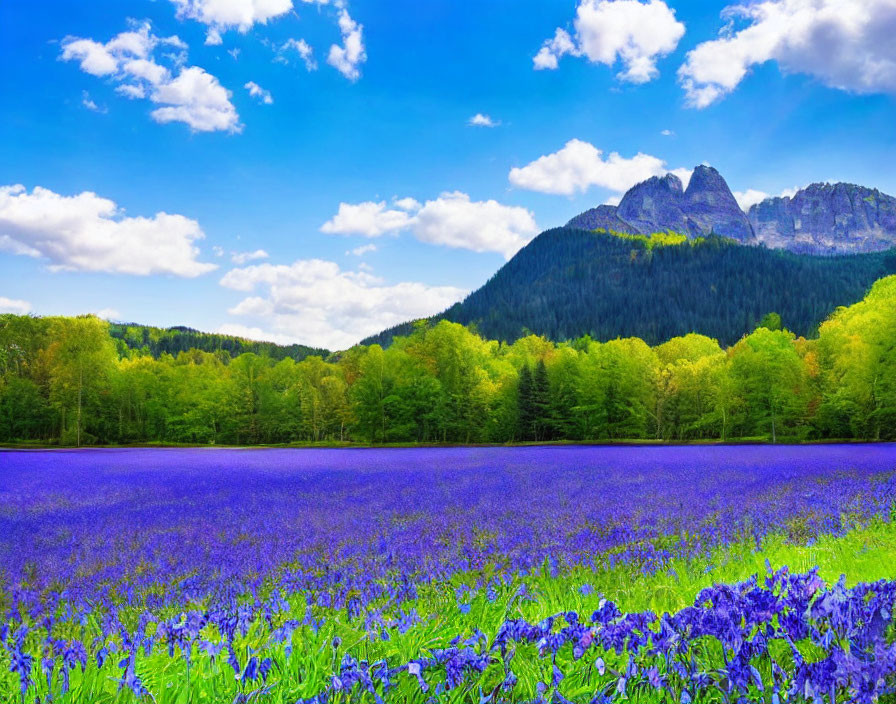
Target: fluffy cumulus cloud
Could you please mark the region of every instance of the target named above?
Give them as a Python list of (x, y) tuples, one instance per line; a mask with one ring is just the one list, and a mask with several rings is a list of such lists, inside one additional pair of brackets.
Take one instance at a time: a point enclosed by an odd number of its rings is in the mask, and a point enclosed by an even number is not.
[(243, 86), (249, 93), (251, 97), (255, 98), (260, 102), (267, 105), (273, 104), (273, 99), (270, 91), (264, 89), (259, 85), (253, 81), (249, 81)]
[(656, 64), (658, 59), (671, 53), (677, 46), (685, 31), (685, 26), (676, 19), (674, 11), (662, 0), (580, 0), (573, 24), (574, 34), (558, 27), (553, 37), (545, 42), (533, 60), (534, 69), (557, 69), (560, 58), (566, 54), (583, 57), (592, 62), (613, 66), (618, 62), (623, 66), (617, 77), (621, 80), (634, 83), (646, 83), (658, 75)]
[(292, 10), (293, 6), (292, 0), (171, 0), (177, 8), (178, 18), (189, 18), (210, 26), (206, 43), (211, 45), (222, 44), (221, 32), (234, 27), (245, 34), (256, 23), (263, 24)]
[(468, 120), (468, 125), (479, 127), (495, 127), (500, 125), (500, 121), (496, 121), (487, 114), (477, 113)]
[(416, 215), (413, 230), (415, 237), (421, 241), (480, 252), (493, 251), (503, 254), (507, 260), (532, 239), (538, 230), (533, 214), (525, 208), (503, 205), (494, 200), (472, 201), (467, 194), (459, 192), (442, 193), (439, 198), (426, 202)]
[(748, 189), (744, 191), (734, 191), (733, 194), (735, 198), (742, 210), (747, 211), (754, 205), (759, 203), (769, 197), (769, 194), (759, 190), (753, 189)]
[(377, 237), (405, 230), (410, 231), (419, 241), (480, 252), (497, 252), (509, 258), (533, 238), (538, 230), (533, 214), (525, 208), (504, 205), (494, 200), (472, 201), (467, 194), (460, 192), (447, 192), (422, 204), (412, 198), (396, 199), (390, 208), (385, 201), (354, 204), (341, 203), (336, 215), (322, 226), (321, 231), (331, 234)]
[(768, 198), (776, 197), (787, 198), (793, 197), (802, 188), (794, 187), (785, 189), (776, 196), (760, 190), (750, 188), (744, 191), (734, 191), (733, 194), (740, 207), (746, 212), (753, 206)]
[(85, 38), (67, 37), (62, 43), (61, 59), (65, 61), (77, 61), (83, 71), (92, 75), (109, 78), (118, 84), (116, 89), (119, 94), (131, 99), (147, 99), (159, 106), (149, 114), (158, 123), (183, 122), (196, 131), (221, 131), (238, 132), (241, 128), (237, 112), (230, 100), (232, 94), (213, 76), (198, 66), (186, 66), (186, 45), (176, 36), (162, 38), (153, 34), (149, 23), (142, 23), (104, 43)]
[(338, 23), (342, 36), (343, 44), (340, 46), (335, 44), (330, 47), (327, 63), (334, 67), (347, 78), (353, 82), (361, 76), (359, 66), (367, 60), (365, 47), (363, 43), (363, 26), (354, 21), (350, 16), (347, 10), (343, 7), (340, 11)]
[(688, 104), (697, 108), (705, 108), (733, 91), (753, 67), (769, 61), (776, 61), (782, 72), (809, 74), (829, 86), (858, 93), (896, 93), (896, 0), (767, 0), (725, 8), (722, 16), (728, 23), (720, 38), (700, 44), (688, 54), (685, 62), (679, 70), (679, 78), (685, 90)]
[(356, 204), (340, 203), (337, 214), (321, 227), (321, 231), (328, 234), (357, 235), (368, 237), (377, 237), (387, 233), (392, 233), (409, 227), (412, 221), (411, 215), (403, 209), (388, 208), (386, 201), (374, 202), (370, 201)]
[[(544, 193), (571, 195), (596, 186), (621, 193), (637, 183), (653, 176), (665, 174), (668, 170), (664, 161), (654, 156), (638, 153), (634, 157), (626, 158), (614, 152), (605, 157), (602, 151), (585, 141), (573, 139), (558, 151), (541, 157), (525, 166), (512, 168), (509, 173), (509, 180), (516, 187)], [(675, 170), (676, 176), (689, 178), (690, 171), (685, 170)]]
[(313, 259), (296, 261), (290, 265), (261, 264), (230, 270), (221, 280), (221, 285), (230, 289), (250, 294), (229, 310), (229, 314), (247, 321), (227, 326), (226, 331), (250, 337), (325, 346), (331, 349), (345, 349), (364, 337), (405, 321), (438, 313), (464, 297), (466, 292), (457, 288), (445, 286), (431, 286), (417, 282), (387, 283), (365, 271), (344, 271), (335, 262)]
[(10, 313), (18, 315), (26, 315), (31, 312), (32, 308), (31, 304), (25, 300), (8, 298), (9, 297), (0, 296), (0, 313)]
[(195, 243), (205, 236), (197, 222), (181, 215), (160, 212), (151, 217), (125, 217), (114, 202), (91, 192), (85, 192), (72, 196), (65, 196), (37, 186), (30, 193), (21, 185), (0, 187), (0, 250), (15, 254), (46, 258), (54, 270), (99, 271), (138, 275), (169, 274), (185, 277), (194, 277), (215, 269), (215, 265), (198, 261), (199, 250)]

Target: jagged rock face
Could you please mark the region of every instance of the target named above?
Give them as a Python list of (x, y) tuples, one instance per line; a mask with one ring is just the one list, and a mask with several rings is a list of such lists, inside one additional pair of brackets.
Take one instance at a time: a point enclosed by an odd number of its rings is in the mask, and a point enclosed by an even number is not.
[(566, 226), (593, 229), (601, 228), (632, 233), (648, 234), (669, 229), (693, 237), (714, 233), (745, 242), (753, 242), (753, 233), (746, 215), (742, 212), (723, 178), (714, 168), (699, 165), (695, 170), (686, 192), (679, 178), (671, 173), (663, 177), (653, 177), (635, 186), (626, 193), (618, 207), (604, 206), (587, 211), (569, 222)]
[(588, 230), (602, 229), (631, 234), (639, 234), (636, 230), (617, 215), (617, 207), (609, 205), (602, 205), (584, 212), (570, 220), (566, 226), (572, 228), (576, 228)]
[(813, 184), (790, 197), (769, 198), (753, 206), (747, 215), (741, 210), (723, 177), (713, 167), (697, 166), (694, 171), (687, 189), (683, 191), (681, 182), (674, 174), (649, 179), (629, 189), (617, 208), (606, 205), (590, 210), (571, 220), (566, 226), (590, 229), (603, 229), (642, 234), (671, 230), (692, 237), (714, 233), (748, 244), (757, 244), (808, 254), (835, 254), (880, 251), (896, 247), (896, 199), (879, 191), (851, 184)]
[(671, 173), (663, 177), (653, 177), (635, 186), (626, 193), (617, 209), (617, 216), (640, 233), (645, 234), (667, 229), (690, 234), (690, 228), (687, 217), (682, 210), (683, 188), (680, 179)]
[(758, 241), (770, 247), (786, 249), (797, 252), (827, 254), (880, 251), (896, 246), (896, 199), (876, 190), (845, 183), (829, 184), (816, 183), (796, 193), (793, 197), (771, 198), (753, 206), (749, 212), (749, 218)]
[(747, 217), (741, 209), (724, 179), (715, 168), (700, 165), (695, 169), (685, 193), (682, 209), (691, 224), (690, 235), (714, 233), (745, 243), (751, 243), (755, 240), (753, 230)]

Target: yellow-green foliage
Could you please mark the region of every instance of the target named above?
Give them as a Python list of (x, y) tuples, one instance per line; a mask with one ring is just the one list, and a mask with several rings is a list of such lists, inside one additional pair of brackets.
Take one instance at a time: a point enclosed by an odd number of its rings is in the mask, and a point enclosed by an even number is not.
[(629, 241), (635, 241), (643, 243), (648, 250), (652, 250), (654, 247), (671, 246), (681, 245), (689, 242), (688, 238), (684, 235), (673, 231), (656, 232), (649, 235), (636, 234), (632, 234), (599, 228), (594, 231)]

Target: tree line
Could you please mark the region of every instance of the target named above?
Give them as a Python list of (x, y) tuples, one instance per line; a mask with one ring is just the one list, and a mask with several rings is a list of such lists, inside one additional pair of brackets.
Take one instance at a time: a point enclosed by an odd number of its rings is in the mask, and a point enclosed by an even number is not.
[(97, 318), (0, 316), (0, 441), (72, 445), (153, 442), (243, 444), (321, 442), (408, 443), (547, 441), (608, 441), (649, 438), (670, 441), (754, 439), (792, 441), (830, 438), (879, 440), (896, 438), (896, 275), (878, 281), (863, 301), (836, 311), (810, 340), (783, 329), (779, 315), (767, 315), (756, 329), (725, 350), (712, 338), (691, 332), (652, 347), (636, 337), (599, 342), (587, 337), (558, 343), (531, 334), (510, 344), (486, 339), (458, 323), (422, 324), (384, 350), (380, 345), (358, 346), (335, 355), (277, 359), (248, 352), (232, 358), (226, 351), (210, 352), (193, 349), (154, 357), (147, 352), (115, 344), (108, 323)]
[(124, 347), (157, 357), (166, 354), (174, 355), (194, 349), (210, 352), (225, 352), (232, 358), (249, 351), (278, 361), (289, 356), (298, 361), (313, 354), (325, 356), (329, 354), (328, 350), (295, 344), (287, 345), (251, 340), (230, 335), (202, 332), (188, 327), (180, 326), (161, 328), (131, 323), (111, 322), (109, 328), (110, 333), (121, 351)]

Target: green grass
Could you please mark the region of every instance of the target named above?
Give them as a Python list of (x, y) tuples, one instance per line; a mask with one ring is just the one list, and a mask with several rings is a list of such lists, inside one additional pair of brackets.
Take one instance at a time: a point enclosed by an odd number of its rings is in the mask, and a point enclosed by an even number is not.
[[(477, 627), (491, 640), (507, 617), (535, 622), (555, 613), (573, 610), (585, 617), (597, 608), (602, 596), (617, 603), (624, 612), (673, 612), (691, 604), (700, 590), (716, 583), (731, 583), (766, 573), (766, 562), (801, 573), (817, 566), (823, 579), (831, 585), (844, 573), (849, 584), (896, 578), (896, 523), (876, 520), (841, 537), (823, 537), (810, 546), (789, 545), (782, 536), (767, 537), (760, 550), (745, 543), (715, 550), (707, 561), (673, 561), (666, 570), (647, 575), (630, 566), (592, 569), (574, 568), (551, 578), (547, 568), (497, 589), (492, 601), (482, 588), (470, 600), (470, 611), (461, 613), (454, 592), (462, 583), (472, 587), (492, 577), (491, 571), (455, 575), (450, 583), (420, 588), (416, 600), (401, 605), (405, 612), (415, 608), (422, 621), (402, 634), (397, 628), (388, 628), (390, 640), (369, 639), (361, 618), (348, 622), (345, 613), (315, 608), (315, 616), (327, 619), (318, 633), (305, 626), (293, 633), (293, 653), (287, 658), (283, 645), (269, 646), (270, 627), (263, 621), (254, 623), (246, 637), (236, 639), (237, 651), (244, 665), (250, 652), (259, 652), (275, 661), (267, 683), (273, 686), (268, 694), (256, 693), (251, 701), (290, 704), (323, 690), (345, 653), (369, 662), (385, 659), (393, 666), (424, 656), (429, 649), (446, 647), (455, 636), (469, 637)], [(166, 648), (157, 646), (152, 656), (138, 658), (136, 669), (158, 704), (184, 704), (188, 702), (228, 702), (261, 686), (240, 686), (223, 652), (214, 665), (194, 646), (189, 672), (183, 656), (169, 657)], [(60, 704), (138, 701), (129, 691), (118, 692), (118, 656), (113, 655), (101, 670), (92, 658), (83, 674), (78, 667), (71, 672), (71, 690), (63, 696), (58, 672), (53, 681), (53, 701)], [(574, 663), (568, 648), (558, 656), (558, 666), (568, 674), (558, 689), (566, 698), (588, 701), (600, 687), (612, 686), (614, 679), (609, 673), (601, 677), (594, 668), (595, 652)], [(538, 657), (533, 646), (519, 645), (511, 666), (519, 680), (508, 700), (525, 701), (536, 697), (536, 682), (551, 682), (551, 659)], [(480, 692), (493, 692), (505, 677), (505, 664), (497, 657), (481, 677), (440, 696), (439, 702), (480, 702)], [(425, 703), (428, 699), (411, 676), (403, 672), (388, 700)], [(13, 701), (18, 689), (18, 679), (8, 671), (8, 662), (1, 661), (0, 692), (12, 693), (0, 701)], [(73, 626), (69, 635), (89, 644), (100, 629), (94, 616), (83, 626)], [(289, 618), (302, 620), (305, 610), (304, 598), (291, 601), (292, 613), (277, 615), (275, 624)], [(49, 691), (43, 673), (35, 672), (36, 686), (29, 691), (29, 703), (38, 695), (43, 701)], [(655, 693), (629, 693), (630, 702), (666, 702)], [(602, 653), (608, 667), (623, 670), (626, 663), (613, 653)], [(710, 660), (722, 658), (718, 644), (707, 643), (703, 655)], [(534, 599), (525, 601), (512, 598), (523, 581)], [(356, 693), (341, 701), (373, 701), (371, 696)], [(122, 621), (136, 623), (138, 611), (123, 612)], [(336, 634), (343, 642), (337, 654), (330, 645)], [(219, 639), (211, 626), (204, 634), (210, 641)], [(584, 595), (579, 589), (587, 583), (594, 592)], [(426, 675), (434, 688), (439, 676)], [(722, 701), (710, 698), (696, 701)]]

